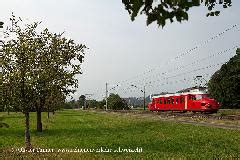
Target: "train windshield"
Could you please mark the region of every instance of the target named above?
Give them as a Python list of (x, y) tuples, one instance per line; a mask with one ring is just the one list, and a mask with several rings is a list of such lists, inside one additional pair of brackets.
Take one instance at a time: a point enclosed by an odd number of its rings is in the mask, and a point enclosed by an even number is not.
[(200, 95), (196, 95), (196, 100), (199, 100), (205, 98), (209, 98), (209, 95), (207, 94), (198, 94)]

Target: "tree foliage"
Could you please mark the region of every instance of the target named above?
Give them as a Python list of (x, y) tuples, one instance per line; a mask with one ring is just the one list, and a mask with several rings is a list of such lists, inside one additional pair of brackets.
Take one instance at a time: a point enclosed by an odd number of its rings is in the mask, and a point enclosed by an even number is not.
[(179, 22), (181, 22), (185, 20), (188, 20), (188, 13), (189, 9), (194, 7), (199, 6), (203, 3), (207, 7), (209, 11), (206, 16), (218, 16), (220, 13), (220, 11), (214, 11), (214, 7), (217, 5), (222, 5), (224, 9), (225, 8), (230, 7), (232, 3), (231, 0), (218, 0), (218, 2), (215, 1), (217, 0), (205, 0), (207, 1), (199, 0), (156, 0), (158, 1), (152, 0), (122, 0), (122, 2), (125, 6), (125, 9), (129, 12), (132, 21), (140, 14), (145, 14), (147, 18), (147, 25), (148, 25), (156, 21), (158, 25), (164, 27), (168, 19), (171, 23), (175, 20)]
[(126, 102), (117, 94), (115, 94), (111, 93), (108, 98), (107, 101), (108, 99), (108, 109), (119, 110), (125, 109), (129, 109)]
[(216, 72), (214, 74), (211, 78), (208, 84), (209, 91), (212, 96), (218, 101), (222, 104), (223, 107), (228, 108), (240, 108), (240, 81), (240, 49), (237, 49), (237, 54), (233, 57)]
[(104, 99), (100, 101), (98, 101), (98, 104), (97, 108), (100, 109), (105, 109), (106, 100)]
[(85, 103), (86, 97), (85, 95), (81, 95), (79, 98), (78, 103), (79, 107), (82, 107), (80, 108), (84, 107)]
[(91, 99), (92, 100), (87, 100), (86, 104), (87, 102), (87, 108), (92, 108), (93, 109), (100, 108), (99, 104), (100, 106), (100, 104), (97, 100)]
[(100, 101), (94, 100), (96, 99), (86, 100), (84, 95), (81, 95), (77, 101), (73, 100), (68, 102), (65, 102), (63, 106), (62, 107), (62, 108), (67, 109), (79, 109), (83, 107), (84, 107), (84, 103), (86, 103), (86, 108), (99, 109), (105, 109), (105, 107), (106, 101), (104, 100)]
[[(41, 100), (45, 102), (51, 100), (55, 97), (59, 101), (65, 100), (65, 96), (75, 91), (74, 88), (78, 87), (78, 82), (74, 75), (81, 74), (81, 63), (83, 62), (85, 45), (79, 44), (81, 45), (76, 44), (73, 40), (65, 38), (61, 32), (61, 34), (51, 33), (47, 28), (37, 34), (37, 28), (40, 23), (26, 24), (25, 28), (20, 26), (14, 15), (12, 19), (11, 19), (13, 26), (7, 34), (14, 34), (15, 39), (11, 39), (4, 44), (4, 73), (3, 77), (6, 84), (5, 86), (6, 95), (8, 92), (17, 93), (12, 89), (17, 89), (17, 85), (18, 79), (21, 74), (20, 71), (22, 70), (27, 74), (23, 78), (28, 86), (32, 89), (31, 94), (34, 98), (32, 106), (38, 105)], [(9, 101), (13, 102), (17, 101), (8, 99)], [(12, 98), (14, 96), (7, 96), (8, 98)], [(51, 101), (52, 105), (55, 101)], [(15, 105), (17, 108), (19, 105)]]

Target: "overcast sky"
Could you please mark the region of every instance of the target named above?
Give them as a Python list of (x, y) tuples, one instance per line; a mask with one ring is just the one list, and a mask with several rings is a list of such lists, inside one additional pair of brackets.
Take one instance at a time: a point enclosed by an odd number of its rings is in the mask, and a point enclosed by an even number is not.
[[(7, 23), (12, 13), (23, 18), (26, 23), (34, 21), (42, 21), (42, 27), (47, 27), (53, 32), (66, 32), (65, 36), (72, 38), (78, 43), (83, 43), (90, 48), (86, 53), (85, 61), (82, 66), (83, 74), (78, 76), (79, 82), (79, 87), (76, 94), (72, 97), (76, 98), (83, 94), (94, 94), (93, 98), (101, 99), (104, 95), (105, 89), (105, 82), (109, 83), (110, 88), (120, 85), (110, 92), (119, 93), (122, 97), (137, 96), (142, 96), (141, 90), (145, 84), (147, 94), (159, 93), (163, 91), (168, 91), (173, 92), (193, 85), (193, 80), (194, 76), (201, 75), (207, 80), (220, 66), (236, 53), (233, 47), (240, 44), (240, 33), (239, 29), (240, 21), (240, 1), (233, 0), (233, 6), (229, 8), (222, 10), (220, 16), (216, 17), (206, 17), (207, 7), (196, 7), (191, 9), (189, 13), (189, 21), (181, 23), (176, 22), (167, 24), (163, 29), (154, 23), (146, 27), (146, 17), (140, 15), (133, 23), (120, 0), (111, 1), (109, 0), (9, 0), (1, 2), (0, 8), (0, 20)], [(218, 34), (237, 24), (237, 26), (219, 36)], [(196, 47), (198, 48), (190, 52), (186, 51)], [(200, 69), (210, 65), (209, 69)], [(139, 89), (130, 86), (135, 84)], [(231, 49), (227, 52), (220, 52), (229, 49)], [(174, 57), (185, 54), (179, 58)]]

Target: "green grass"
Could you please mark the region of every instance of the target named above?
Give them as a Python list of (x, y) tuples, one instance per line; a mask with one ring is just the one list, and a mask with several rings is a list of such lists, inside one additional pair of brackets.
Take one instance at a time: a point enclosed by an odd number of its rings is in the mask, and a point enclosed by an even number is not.
[[(135, 159), (144, 158), (202, 158), (225, 157), (240, 157), (240, 130), (231, 130), (184, 124), (180, 124), (171, 122), (163, 122), (159, 120), (155, 120), (150, 118), (139, 118), (131, 116), (131, 114), (104, 113), (76, 111), (70, 110), (58, 111), (54, 116), (51, 117), (50, 121), (46, 126), (46, 114), (43, 114), (44, 126), (43, 124), (44, 129), (43, 133), (37, 133), (35, 130), (35, 123), (36, 118), (34, 113), (31, 114), (31, 142), (34, 147), (49, 148), (58, 149), (63, 148), (68, 149), (83, 148), (96, 149), (102, 147), (106, 147), (111, 149), (124, 148), (129, 148), (143, 147), (143, 153), (84, 153), (46, 154), (34, 154), (20, 155), (29, 157), (33, 156), (44, 157), (51, 156), (67, 158), (72, 157), (91, 159), (92, 158), (130, 158), (137, 158)], [(24, 146), (24, 116), (20, 113), (11, 113), (8, 115), (5, 113), (0, 113), (0, 116), (6, 118), (2, 121), (9, 125), (9, 128), (0, 128), (0, 152), (3, 152), (2, 155), (7, 153), (4, 151), (14, 148), (19, 148)]]

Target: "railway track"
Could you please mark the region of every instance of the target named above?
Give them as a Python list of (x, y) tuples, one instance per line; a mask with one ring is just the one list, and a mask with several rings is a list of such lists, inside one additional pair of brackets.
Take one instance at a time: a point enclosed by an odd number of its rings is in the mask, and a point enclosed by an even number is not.
[(158, 115), (164, 117), (170, 117), (175, 118), (187, 117), (195, 119), (204, 119), (221, 120), (240, 120), (240, 115), (223, 115), (209, 114), (201, 113), (185, 112), (187, 113), (179, 112), (173, 112), (169, 111), (161, 112), (153, 112), (145, 111), (127, 110), (109, 110), (106, 112), (113, 112), (124, 113), (141, 114), (147, 114)]

